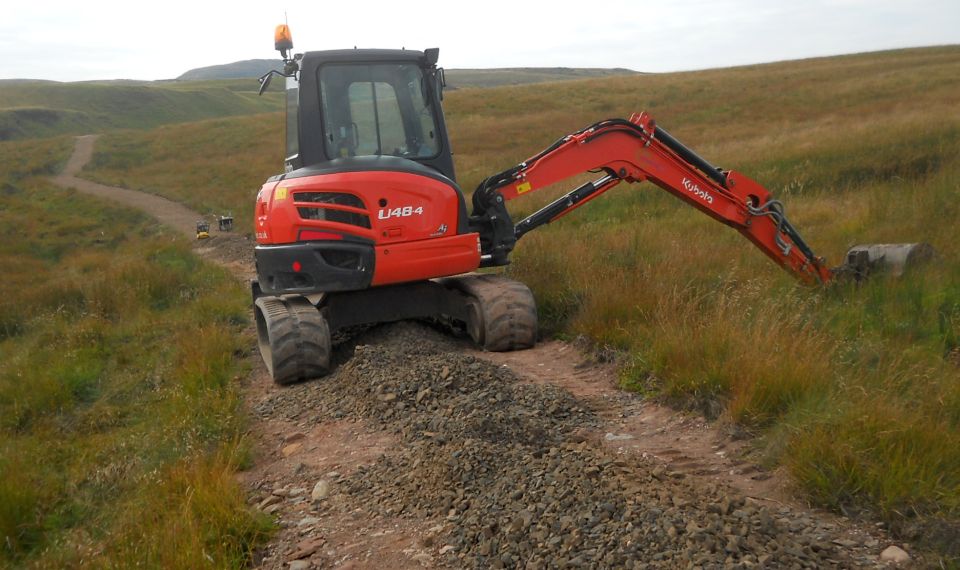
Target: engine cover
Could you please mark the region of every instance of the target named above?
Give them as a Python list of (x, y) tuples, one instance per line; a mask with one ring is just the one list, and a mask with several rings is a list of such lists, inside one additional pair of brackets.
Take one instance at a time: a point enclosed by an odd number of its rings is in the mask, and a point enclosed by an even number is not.
[(255, 217), (258, 275), (260, 282), (274, 293), (293, 292), (299, 293), (361, 289), (366, 287), (427, 279), (469, 272), (480, 266), (479, 234), (465, 232), (465, 208), (462, 195), (457, 187), (440, 176), (428, 176), (414, 172), (375, 170), (307, 173), (269, 182), (263, 186), (257, 197)]

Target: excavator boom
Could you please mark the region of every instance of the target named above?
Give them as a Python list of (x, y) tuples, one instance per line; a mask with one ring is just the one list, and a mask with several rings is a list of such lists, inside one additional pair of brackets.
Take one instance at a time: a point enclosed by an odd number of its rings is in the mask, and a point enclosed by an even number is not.
[[(616, 119), (603, 121), (562, 138), (543, 151), (512, 168), (484, 180), (474, 194), (472, 223), (481, 234), (482, 262), (486, 266), (504, 265), (517, 239), (541, 225), (551, 222), (582, 206), (621, 182), (649, 181), (714, 219), (737, 230), (766, 255), (802, 281), (813, 284), (830, 282), (839, 275), (863, 276), (869, 268), (883, 262), (888, 253), (891, 260), (906, 260), (911, 256), (922, 257), (929, 247), (922, 244), (905, 244), (860, 246), (858, 251), (868, 248), (871, 256), (858, 255), (861, 265), (854, 268), (850, 263), (835, 269), (828, 268), (823, 258), (817, 256), (786, 217), (783, 206), (767, 189), (743, 174), (716, 168), (658, 126), (647, 113), (638, 113), (626, 120)], [(600, 171), (603, 176), (572, 191), (513, 226), (503, 203), (580, 174)]]

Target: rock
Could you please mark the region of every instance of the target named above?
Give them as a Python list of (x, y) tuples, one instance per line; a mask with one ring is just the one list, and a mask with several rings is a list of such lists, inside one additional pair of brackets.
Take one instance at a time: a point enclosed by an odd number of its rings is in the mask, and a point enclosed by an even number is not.
[(257, 507), (261, 510), (265, 510), (268, 506), (274, 505), (282, 501), (282, 497), (274, 494), (271, 494), (264, 499), (259, 503)]
[(273, 514), (280, 510), (282, 507), (282, 503), (277, 503), (270, 505), (264, 509), (263, 510), (264, 513), (269, 514)]
[(306, 560), (295, 560), (290, 562), (289, 563), (289, 570), (309, 570), (313, 565), (310, 561)]
[(439, 549), (439, 554), (441, 555), (445, 555), (449, 552), (457, 550), (456, 549), (456, 547), (448, 544), (444, 546)]
[(423, 399), (431, 394), (431, 388), (423, 388), (417, 392), (415, 399), (416, 403), (420, 403)]
[(283, 436), (283, 443), (288, 444), (300, 441), (306, 439), (306, 435), (301, 432), (293, 432), (287, 434)]
[(433, 562), (433, 557), (426, 553), (420, 553), (412, 556), (412, 560), (416, 561), (422, 566), (426, 567), (431, 566)]
[(312, 538), (298, 543), (295, 552), (287, 559), (291, 561), (306, 558), (318, 551), (327, 542), (322, 538)]
[(330, 491), (330, 483), (326, 480), (322, 479), (317, 482), (314, 487), (311, 493), (311, 499), (314, 501), (319, 501), (325, 498), (329, 495)]
[(301, 449), (303, 444), (300, 442), (296, 442), (298, 443), (294, 443), (284, 446), (281, 450), (281, 454), (285, 457), (289, 457)]
[(634, 436), (630, 434), (616, 434), (611, 432), (605, 433), (604, 439), (607, 441), (621, 441), (630, 440), (634, 439)]
[(910, 558), (908, 553), (896, 545), (891, 545), (882, 551), (879, 557), (880, 561), (885, 562), (892, 562), (897, 564), (909, 562)]
[(297, 524), (297, 526), (302, 527), (311, 526), (315, 525), (320, 522), (320, 518), (309, 516), (300, 520)]

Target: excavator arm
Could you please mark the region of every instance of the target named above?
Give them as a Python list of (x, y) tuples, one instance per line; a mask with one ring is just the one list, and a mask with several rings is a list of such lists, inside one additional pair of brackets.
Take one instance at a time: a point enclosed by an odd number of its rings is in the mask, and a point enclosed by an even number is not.
[[(531, 230), (553, 221), (582, 206), (620, 183), (649, 181), (714, 219), (737, 230), (770, 258), (803, 281), (809, 283), (825, 283), (834, 278), (834, 271), (826, 267), (824, 259), (816, 256), (785, 216), (782, 204), (757, 182), (737, 172), (721, 170), (711, 165), (658, 126), (647, 113), (639, 113), (627, 120), (617, 119), (603, 121), (562, 138), (546, 149), (516, 166), (484, 180), (474, 193), (471, 224), (481, 235), (482, 266), (504, 265), (517, 240)], [(585, 172), (603, 173), (598, 179), (580, 186), (514, 225), (505, 206), (505, 202)]]

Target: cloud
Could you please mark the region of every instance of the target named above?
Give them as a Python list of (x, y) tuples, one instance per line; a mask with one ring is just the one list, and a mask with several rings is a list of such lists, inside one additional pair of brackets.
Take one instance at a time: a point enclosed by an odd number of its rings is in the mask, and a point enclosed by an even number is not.
[[(421, 0), (415, 4), (381, 1), (334, 3), (294, 0), (286, 3), (297, 50), (349, 47), (441, 47), (441, 64), (450, 67), (580, 66), (587, 67), (628, 67), (645, 71), (684, 70), (910, 46), (960, 43), (960, 3), (952, 0), (811, 0), (782, 3), (757, 0), (676, 0), (669, 2), (646, 0), (604, 0), (575, 4), (489, 0), (481, 4)], [(105, 78), (157, 79), (174, 77), (191, 68), (253, 58), (272, 57), (272, 28), (284, 18), (283, 8), (260, 2), (187, 2), (180, 0), (142, 4), (114, 1), (69, 2), (54, 0), (47, 2), (14, 2), (5, 7), (6, 16), (0, 24), (0, 77), (32, 77), (65, 80)]]

